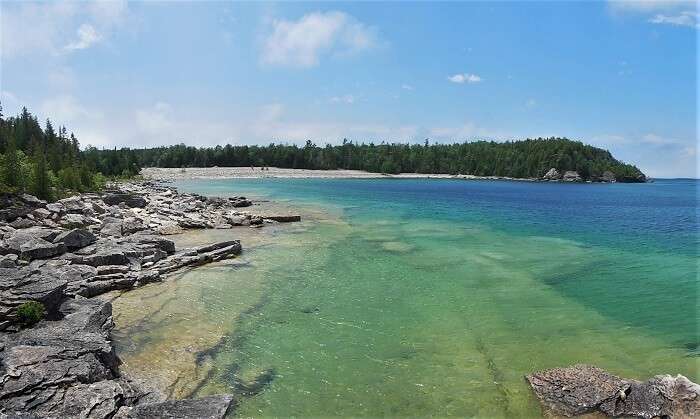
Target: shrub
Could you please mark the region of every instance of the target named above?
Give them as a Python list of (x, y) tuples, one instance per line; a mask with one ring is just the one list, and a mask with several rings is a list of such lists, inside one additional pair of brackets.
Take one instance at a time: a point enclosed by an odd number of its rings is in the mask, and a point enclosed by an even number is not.
[(45, 314), (45, 309), (44, 305), (40, 302), (34, 301), (28, 301), (19, 306), (17, 310), (17, 314), (20, 322), (27, 326), (32, 325), (38, 322), (44, 318)]

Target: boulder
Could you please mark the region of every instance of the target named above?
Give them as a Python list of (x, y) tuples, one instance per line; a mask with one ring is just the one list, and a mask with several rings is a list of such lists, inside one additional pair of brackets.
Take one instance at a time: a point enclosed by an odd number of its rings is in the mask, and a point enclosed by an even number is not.
[(19, 196), (21, 200), (25, 202), (27, 204), (31, 205), (35, 207), (40, 207), (44, 206), (48, 203), (47, 202), (29, 194), (24, 193)]
[(179, 234), (181, 233), (185, 230), (177, 224), (175, 223), (168, 223), (162, 225), (156, 229), (157, 232), (162, 235), (170, 235)]
[(123, 233), (123, 222), (121, 219), (114, 217), (105, 217), (103, 220), (103, 224), (100, 230), (101, 235), (116, 237), (121, 237)]
[(4, 255), (0, 256), (0, 268), (13, 268), (17, 266), (18, 256), (19, 255), (13, 254), (6, 254), (8, 255)]
[(233, 207), (248, 207), (252, 205), (252, 202), (244, 197), (236, 197), (232, 198), (229, 198), (230, 202)]
[(118, 205), (122, 203), (131, 208), (141, 208), (146, 207), (147, 203), (146, 199), (142, 196), (134, 194), (128, 193), (111, 193), (113, 194), (108, 194), (103, 197), (104, 202), (109, 205)]
[(582, 181), (582, 179), (578, 173), (579, 172), (573, 171), (566, 171), (561, 179), (568, 182), (578, 182)]
[(29, 301), (38, 301), (44, 305), (49, 315), (56, 313), (60, 304), (64, 298), (67, 281), (47, 272), (37, 272), (28, 268), (8, 267), (10, 268), (0, 268), (0, 321), (9, 321), (13, 324), (17, 320), (15, 311), (18, 306)]
[(141, 219), (134, 217), (128, 217), (123, 220), (122, 225), (122, 235), (127, 235), (132, 234), (139, 231), (145, 230), (147, 228), (143, 223)]
[(543, 177), (544, 179), (549, 180), (557, 180), (561, 178), (561, 174), (555, 169), (557, 168), (551, 168)]
[(57, 201), (58, 203), (62, 204), (66, 212), (71, 213), (81, 214), (84, 210), (86, 208), (86, 204), (82, 200), (80, 196), (74, 196)]
[(46, 205), (46, 209), (52, 213), (61, 214), (65, 213), (66, 212), (66, 208), (61, 202), (57, 202), (55, 203), (51, 203)]
[(52, 212), (45, 208), (38, 208), (34, 210), (33, 210), (31, 214), (36, 218), (34, 219), (42, 220), (50, 217)]
[(92, 233), (83, 229), (74, 229), (72, 230), (63, 232), (56, 237), (53, 241), (55, 243), (63, 243), (69, 251), (85, 247), (95, 242), (98, 238)]
[(30, 237), (19, 246), (19, 255), (21, 259), (28, 261), (36, 259), (45, 259), (60, 255), (66, 252), (66, 246), (62, 243), (53, 243), (37, 237)]
[(617, 416), (648, 418), (663, 417), (692, 417), (700, 414), (700, 386), (679, 375), (675, 377), (668, 375), (656, 376), (645, 382), (623, 379), (598, 368), (587, 365), (577, 365), (566, 368), (557, 368), (531, 374), (526, 377), (535, 394), (547, 411), (556, 415), (575, 416), (596, 412), (611, 416)]
[(84, 227), (90, 223), (87, 217), (81, 214), (73, 213), (68, 213), (63, 216), (60, 221), (60, 225), (68, 229)]
[(37, 226), (36, 222), (27, 218), (17, 218), (9, 224), (12, 227), (16, 229), (24, 229)]

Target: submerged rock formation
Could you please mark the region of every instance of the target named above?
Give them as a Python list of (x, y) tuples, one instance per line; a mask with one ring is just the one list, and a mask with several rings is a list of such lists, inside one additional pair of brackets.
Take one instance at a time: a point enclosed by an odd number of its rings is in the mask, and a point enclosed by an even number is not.
[[(163, 396), (149, 391), (120, 374), (119, 363), (110, 339), (112, 327), (111, 303), (91, 298), (113, 290), (124, 290), (161, 280), (172, 272), (221, 260), (240, 254), (242, 246), (238, 240), (229, 240), (177, 251), (174, 243), (161, 235), (180, 232), (188, 228), (231, 228), (235, 225), (261, 226), (266, 223), (298, 221), (299, 216), (272, 216), (265, 218), (238, 210), (253, 204), (246, 198), (208, 198), (193, 194), (180, 194), (174, 189), (151, 183), (115, 185), (107, 194), (83, 194), (48, 204), (29, 195), (0, 197), (5, 206), (0, 212), (0, 417), (95, 417), (144, 418), (148, 417), (223, 418), (234, 400), (230, 395), (214, 396), (196, 400), (163, 401)], [(39, 302), (46, 319), (29, 329), (22, 317), (20, 307)]]
[(587, 365), (576, 365), (571, 367), (554, 369), (533, 373), (525, 377), (545, 409), (557, 415), (574, 416), (596, 412), (615, 417), (627, 417), (654, 418), (658, 417), (681, 418), (697, 417), (700, 413), (700, 385), (694, 383), (683, 376), (658, 375), (644, 382), (625, 379), (612, 375), (601, 369)]

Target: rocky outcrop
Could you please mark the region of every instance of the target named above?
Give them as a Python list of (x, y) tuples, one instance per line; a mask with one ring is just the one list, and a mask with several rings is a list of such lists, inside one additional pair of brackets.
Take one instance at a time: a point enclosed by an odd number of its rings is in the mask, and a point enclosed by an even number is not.
[[(196, 400), (164, 401), (119, 374), (119, 362), (109, 338), (112, 325), (110, 304), (92, 298), (112, 290), (125, 290), (162, 280), (169, 274), (183, 269), (221, 260), (240, 254), (242, 246), (238, 240), (229, 240), (186, 249), (176, 249), (174, 242), (160, 234), (177, 234), (187, 228), (231, 228), (235, 226), (261, 227), (267, 223), (300, 220), (299, 216), (272, 216), (265, 218), (238, 210), (253, 203), (244, 197), (209, 198), (194, 194), (179, 194), (176, 190), (151, 183), (117, 185), (107, 194), (83, 194), (48, 204), (30, 196), (0, 196), (0, 203), (8, 204), (0, 212), (0, 417), (111, 417), (132, 418), (139, 417), (218, 418), (223, 416), (232, 404), (232, 396), (217, 396)], [(23, 330), (17, 309), (29, 301), (41, 302), (45, 309), (46, 319), (33, 328)]]
[(558, 180), (561, 178), (561, 174), (558, 172), (556, 168), (551, 168), (543, 177), (543, 179), (548, 180)]
[(566, 171), (562, 177), (561, 179), (566, 182), (580, 182), (583, 180), (582, 179), (578, 172), (574, 171)]
[(611, 183), (616, 181), (616, 178), (614, 174), (610, 171), (605, 171), (602, 175), (601, 179), (604, 183), (605, 182)]
[(700, 414), (700, 386), (681, 376), (659, 375), (643, 382), (621, 378), (589, 365), (577, 365), (566, 368), (557, 368), (531, 374), (525, 377), (546, 410), (556, 415), (573, 416), (596, 412), (615, 417), (631, 417), (648, 418), (665, 417), (676, 418), (695, 417)]
[(62, 319), (58, 321), (44, 321), (32, 329), (24, 330), (13, 335), (2, 335), (0, 346), (0, 416), (20, 417), (75, 418), (101, 418), (116, 417), (131, 418), (160, 417), (198, 417), (221, 418), (225, 414), (232, 402), (231, 396), (215, 396), (197, 400), (163, 401), (161, 395), (151, 393), (138, 384), (121, 375), (118, 368), (120, 361), (116, 355), (110, 339), (110, 332), (113, 327), (111, 304), (101, 300), (76, 298), (66, 301), (60, 308)]

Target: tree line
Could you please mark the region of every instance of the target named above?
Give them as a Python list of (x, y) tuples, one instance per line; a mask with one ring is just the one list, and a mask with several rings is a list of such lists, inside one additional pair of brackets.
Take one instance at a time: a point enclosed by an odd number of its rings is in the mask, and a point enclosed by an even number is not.
[(349, 169), (380, 173), (422, 173), (465, 174), (481, 176), (497, 176), (519, 178), (540, 178), (551, 168), (555, 168), (561, 173), (568, 171), (577, 171), (584, 180), (599, 180), (606, 171), (612, 172), (618, 180), (631, 182), (643, 180), (645, 175), (636, 167), (619, 161), (613, 157), (609, 151), (564, 138), (538, 138), (508, 142), (481, 141), (452, 144), (430, 144), (427, 139), (423, 144), (382, 143), (378, 144), (355, 143), (345, 140), (342, 145), (332, 145), (318, 146), (309, 141), (303, 146), (284, 144), (272, 144), (264, 146), (232, 145), (199, 148), (182, 144), (164, 147), (130, 150), (131, 155), (139, 167), (169, 167), (173, 168), (200, 167), (271, 166), (283, 168), (314, 169)]
[(27, 192), (46, 200), (52, 200), (75, 193), (100, 189), (108, 177), (137, 175), (140, 168), (135, 160), (129, 160), (131, 153), (127, 150), (114, 150), (110, 153), (98, 152), (94, 147), (81, 152), (78, 140), (73, 133), (68, 133), (66, 127), (55, 127), (50, 120), (46, 119), (43, 129), (37, 118), (24, 107), (18, 116), (5, 118), (0, 104), (0, 192), (7, 193)]
[(43, 199), (51, 200), (74, 193), (101, 189), (107, 178), (136, 176), (142, 167), (198, 167), (273, 166), (283, 168), (316, 169), (349, 169), (380, 173), (433, 173), (522, 178), (540, 178), (552, 167), (560, 172), (577, 171), (584, 180), (599, 180), (605, 172), (612, 172), (618, 181), (627, 182), (643, 181), (645, 177), (638, 168), (615, 159), (609, 151), (564, 138), (542, 138), (503, 142), (481, 141), (450, 144), (430, 144), (428, 140), (421, 144), (389, 143), (356, 143), (346, 140), (340, 145), (318, 146), (308, 140), (304, 146), (274, 143), (262, 146), (230, 145), (211, 147), (195, 147), (182, 144), (163, 147), (136, 149), (127, 148), (101, 149), (89, 146), (82, 151), (75, 135), (62, 126), (55, 129), (50, 120), (46, 120), (42, 129), (37, 117), (24, 108), (18, 116), (4, 118), (0, 104), (0, 192), (29, 192)]

